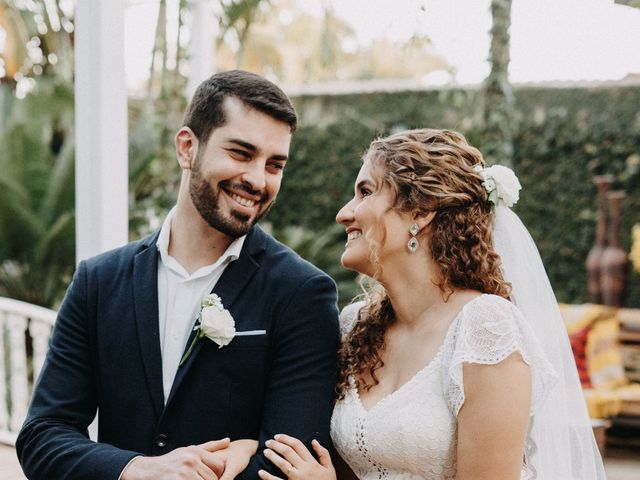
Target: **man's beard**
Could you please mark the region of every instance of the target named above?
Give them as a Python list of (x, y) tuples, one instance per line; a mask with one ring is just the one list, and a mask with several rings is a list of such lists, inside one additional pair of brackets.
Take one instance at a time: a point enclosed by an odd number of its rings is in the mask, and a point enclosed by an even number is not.
[(236, 183), (226, 180), (219, 183), (216, 191), (202, 175), (199, 155), (197, 155), (192, 168), (189, 189), (192, 202), (203, 219), (208, 225), (224, 234), (234, 238), (240, 237), (248, 233), (250, 229), (264, 217), (271, 208), (274, 202), (271, 202), (251, 220), (251, 216), (235, 210), (231, 208), (228, 216), (219, 208), (218, 197), (223, 190), (231, 191), (236, 190), (242, 190), (254, 196), (260, 196), (259, 206), (263, 205), (267, 198), (267, 194), (258, 192), (243, 184)]

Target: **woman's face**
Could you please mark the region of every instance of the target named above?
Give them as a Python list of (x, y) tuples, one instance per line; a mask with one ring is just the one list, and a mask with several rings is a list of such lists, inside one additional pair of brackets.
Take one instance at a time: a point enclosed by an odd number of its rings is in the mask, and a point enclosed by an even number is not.
[[(363, 163), (355, 183), (355, 195), (337, 214), (336, 221), (346, 227), (347, 241), (341, 260), (344, 267), (372, 277), (378, 268), (387, 264), (399, 255), (407, 254), (406, 245), (410, 237), (408, 232), (411, 225), (410, 215), (399, 213), (392, 209), (394, 201), (394, 195), (390, 188), (383, 185), (374, 171), (369, 160)], [(375, 264), (372, 252), (375, 248), (379, 265)]]

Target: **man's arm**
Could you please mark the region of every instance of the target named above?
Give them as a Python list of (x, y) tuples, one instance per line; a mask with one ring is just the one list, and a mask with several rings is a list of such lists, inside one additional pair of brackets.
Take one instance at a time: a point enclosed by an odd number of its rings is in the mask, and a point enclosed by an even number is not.
[(267, 384), (258, 452), (251, 460), (248, 467), (238, 478), (255, 480), (261, 468), (282, 475), (263, 455), (264, 443), (278, 433), (284, 433), (300, 439), (310, 449), (314, 437), (324, 446), (331, 445), (329, 432), (331, 416), (335, 398), (335, 387), (337, 368), (337, 351), (340, 343), (336, 302), (337, 298), (335, 285), (329, 277), (319, 274), (304, 282), (290, 298), (289, 302), (273, 325), (272, 338), (273, 346), (271, 367)]
[(107, 444), (92, 442), (88, 437), (87, 428), (96, 414), (97, 402), (97, 389), (89, 324), (87, 298), (87, 279), (86, 264), (81, 262), (59, 311), (46, 359), (34, 391), (29, 413), (16, 442), (17, 454), (26, 476), (32, 480), (78, 480), (82, 479), (105, 480), (116, 480), (125, 466), (138, 453), (120, 449)]
[(81, 262), (59, 312), (45, 363), (34, 392), (28, 416), (16, 442), (16, 450), (24, 472), (30, 480), (114, 480), (123, 479), (140, 480), (144, 479), (163, 480), (210, 478), (221, 473), (223, 465), (214, 453), (229, 446), (229, 439), (208, 442), (204, 444), (177, 449), (162, 456), (148, 457), (104, 443), (95, 443), (88, 438), (87, 428), (95, 416), (98, 399), (93, 353), (95, 347), (91, 331), (87, 284), (87, 266)]

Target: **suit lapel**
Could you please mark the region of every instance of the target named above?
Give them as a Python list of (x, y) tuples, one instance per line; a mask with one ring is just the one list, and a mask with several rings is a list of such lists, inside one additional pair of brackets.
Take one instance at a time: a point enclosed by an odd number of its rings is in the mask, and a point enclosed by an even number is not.
[(157, 240), (158, 233), (148, 237), (143, 244), (146, 248), (134, 257), (133, 280), (134, 305), (136, 322), (138, 333), (139, 345), (145, 371), (147, 384), (151, 394), (155, 413), (159, 417), (162, 411), (164, 402), (161, 351), (160, 347), (157, 281), (157, 268), (158, 256), (155, 244)]
[[(238, 259), (229, 264), (211, 292), (216, 294), (220, 297), (225, 308), (231, 310), (239, 295), (259, 267), (259, 263), (255, 259), (255, 255), (262, 251), (266, 248), (266, 234), (257, 226), (252, 228), (246, 239), (241, 253)], [(182, 366), (178, 368), (167, 403), (168, 405), (193, 362), (194, 362), (206, 339), (201, 339), (195, 346), (189, 357)], [(186, 344), (185, 351), (192, 344), (197, 332), (192, 331)]]

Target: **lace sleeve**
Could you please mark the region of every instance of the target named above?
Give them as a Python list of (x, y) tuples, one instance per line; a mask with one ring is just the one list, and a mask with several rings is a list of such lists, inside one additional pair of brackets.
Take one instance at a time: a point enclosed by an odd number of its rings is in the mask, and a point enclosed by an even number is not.
[(443, 348), (443, 389), (449, 409), (456, 417), (465, 400), (463, 376), (463, 363), (469, 363), (490, 365), (499, 363), (515, 352), (519, 352), (531, 369), (532, 377), (532, 396), (531, 413), (533, 414), (546, 397), (548, 391), (557, 379), (557, 375), (544, 353), (534, 333), (529, 325), (515, 305), (499, 296), (491, 295), (484, 295), (465, 306), (449, 332)]
[(339, 318), (339, 322), (340, 330), (342, 341), (346, 340), (346, 336), (350, 333), (357, 320), (359, 311), (365, 303), (364, 301), (359, 301), (346, 306), (341, 312)]

